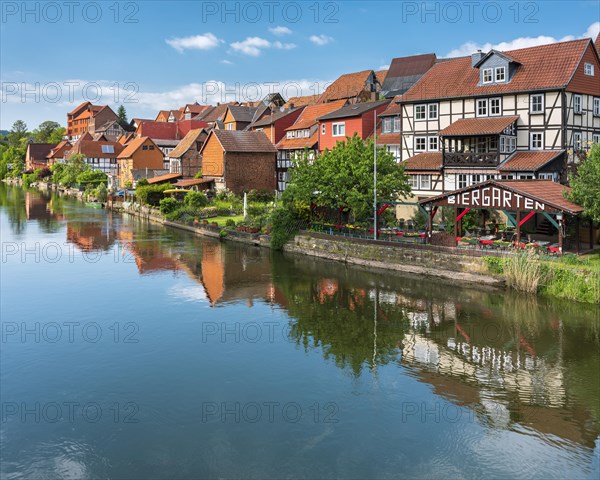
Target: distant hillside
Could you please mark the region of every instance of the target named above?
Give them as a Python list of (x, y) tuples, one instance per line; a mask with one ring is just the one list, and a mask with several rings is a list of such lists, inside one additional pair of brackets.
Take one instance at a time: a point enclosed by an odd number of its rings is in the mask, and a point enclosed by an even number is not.
[(0, 136), (4, 136), (8, 135), (9, 131), (7, 130), (0, 130)]

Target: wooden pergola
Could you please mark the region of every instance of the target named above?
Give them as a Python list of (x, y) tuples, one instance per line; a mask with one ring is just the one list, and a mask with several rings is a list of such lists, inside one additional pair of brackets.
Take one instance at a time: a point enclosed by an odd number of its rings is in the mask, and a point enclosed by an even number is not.
[[(558, 229), (559, 252), (563, 252), (564, 235), (566, 216), (574, 217), (576, 222), (576, 244), (579, 251), (579, 221), (583, 208), (569, 200), (564, 195), (570, 191), (568, 187), (549, 180), (488, 180), (488, 181), (422, 200), (418, 203), (426, 210), (428, 218), (427, 238), (431, 239), (433, 223), (433, 219), (439, 207), (449, 207), (454, 208), (455, 216), (455, 237), (461, 236), (462, 218), (472, 209), (502, 211), (516, 228), (517, 245), (521, 243), (521, 227), (532, 217), (536, 214), (542, 214)], [(590, 221), (590, 249), (593, 248), (592, 231), (592, 224)]]

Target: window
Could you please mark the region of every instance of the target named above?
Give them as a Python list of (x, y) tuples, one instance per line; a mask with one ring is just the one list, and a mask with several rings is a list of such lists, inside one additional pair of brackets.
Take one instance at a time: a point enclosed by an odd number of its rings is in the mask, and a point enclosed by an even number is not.
[(414, 190), (419, 188), (419, 180), (418, 175), (410, 175), (409, 173), (408, 178), (410, 187)]
[(492, 69), (490, 68), (485, 68), (487, 69), (483, 69), (482, 79), (483, 77), (482, 83), (486, 84), (487, 83), (491, 83), (493, 79), (492, 76)]
[(101, 147), (102, 153), (114, 153), (114, 146), (112, 145), (102, 145)]
[(477, 102), (477, 107), (476, 112), (477, 110), (477, 116), (487, 116), (488, 100), (486, 99), (478, 99)]
[(574, 95), (573, 99), (574, 111), (575, 114), (581, 114), (582, 112), (582, 96), (580, 95)]
[(415, 139), (414, 148), (415, 152), (422, 152), (426, 151), (427, 145), (427, 137), (415, 137)]
[(383, 119), (383, 133), (390, 133), (392, 130), (392, 119), (391, 117), (387, 117)]
[[(398, 116), (393, 118), (393, 131), (396, 132), (400, 132), (400, 117)], [(599, 101), (599, 106), (600, 104), (600, 99), (598, 99)]]
[(496, 67), (495, 70), (495, 81), (498, 82), (504, 82), (506, 79), (506, 67), (502, 66), (503, 67)]
[(326, 124), (322, 124), (321, 127), (321, 134), (324, 135), (326, 134)]
[(233, 130), (233, 125), (232, 123), (228, 123), (226, 126), (226, 130)]
[(534, 178), (533, 174), (518, 174), (517, 178), (521, 180), (533, 180)]
[(458, 177), (458, 187), (459, 189), (464, 188), (468, 186), (468, 175), (463, 174), (459, 174)]
[(492, 98), (489, 101), (490, 116), (497, 116), (501, 115), (501, 98)]
[(495, 137), (489, 137), (489, 146), (488, 150), (491, 151), (497, 151), (498, 149), (498, 137), (493, 136)]
[(415, 114), (414, 116), (415, 120), (425, 120), (426, 118), (426, 105), (416, 105), (415, 108)]
[(428, 144), (429, 142), (428, 149), (430, 151), (439, 151), (438, 138), (437, 136), (431, 136), (429, 137), (428, 138)]
[[(154, 145), (150, 145), (149, 148), (149, 150), (154, 150), (155, 149)], [(170, 151), (169, 149), (168, 151)]]
[(419, 188), (422, 190), (429, 190), (431, 187), (431, 175), (419, 175)]
[(584, 73), (585, 75), (594, 76), (594, 65), (589, 63), (585, 63), (584, 68)]
[(596, 116), (600, 116), (600, 98), (594, 98), (593, 101), (593, 115)]
[(511, 174), (504, 174), (506, 175), (501, 175), (501, 179), (504, 180), (511, 180), (513, 179), (513, 175)]
[(542, 94), (534, 94), (530, 96), (530, 113), (543, 113), (544, 109), (544, 95)]
[(593, 133), (592, 138), (593, 143), (600, 143), (600, 134), (594, 134)]
[(582, 149), (582, 134), (579, 132), (574, 132), (573, 137), (573, 150), (578, 151)]
[(482, 175), (478, 174), (473, 174), (471, 178), (471, 184), (477, 184), (482, 182)]
[(530, 135), (530, 149), (535, 150), (539, 150), (543, 149), (543, 132), (531, 132)]
[(142, 148), (142, 150), (148, 150), (148, 146), (147, 145), (143, 145)]
[(438, 118), (438, 104), (436, 103), (432, 104), (429, 104), (428, 107), (428, 119), (432, 120)]
[(555, 176), (553, 172), (547, 172), (543, 173), (539, 173), (538, 175), (538, 179), (547, 180), (555, 180)]
[(345, 136), (345, 123), (341, 122), (343, 123), (336, 123), (332, 124), (332, 136)]

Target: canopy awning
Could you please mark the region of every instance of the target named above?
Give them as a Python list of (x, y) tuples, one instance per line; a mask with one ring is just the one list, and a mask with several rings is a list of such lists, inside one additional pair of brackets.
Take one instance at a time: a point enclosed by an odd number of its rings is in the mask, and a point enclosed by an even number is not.
[(498, 135), (502, 133), (505, 129), (518, 120), (519, 116), (509, 116), (507, 117), (495, 117), (477, 118), (461, 119), (454, 122), (447, 127), (441, 130), (439, 134), (443, 137), (453, 136), (460, 137), (469, 136)]

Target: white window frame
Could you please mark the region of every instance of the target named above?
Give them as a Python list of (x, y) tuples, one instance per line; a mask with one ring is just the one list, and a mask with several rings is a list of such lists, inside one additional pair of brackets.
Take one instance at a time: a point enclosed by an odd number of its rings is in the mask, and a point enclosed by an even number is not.
[[(504, 66), (499, 66), (501, 67), (496, 67), (494, 71), (494, 79), (496, 83), (502, 83), (506, 82), (506, 77), (507, 79), (506, 72), (506, 67)], [(502, 77), (503, 78), (499, 79), (499, 73), (501, 73)]]
[[(501, 97), (494, 97), (489, 99), (488, 107), (489, 111), (489, 116), (500, 116), (502, 113), (502, 102)], [(497, 113), (494, 113), (494, 105), (493, 105), (497, 100)]]
[[(428, 138), (427, 145), (428, 151), (435, 152), (439, 151), (439, 138), (436, 136), (429, 136)], [(432, 146), (432, 141), (434, 141), (436, 146)]]
[(582, 95), (576, 94), (573, 97), (573, 108), (574, 114), (582, 114), (583, 112), (583, 99)]
[(324, 135), (326, 134), (326, 124), (323, 123), (321, 126), (321, 134)]
[(583, 145), (582, 134), (581, 132), (574, 132), (573, 135), (573, 150), (575, 151), (579, 151), (583, 149)]
[(332, 137), (345, 137), (345, 122), (338, 122), (332, 124)]
[[(417, 104), (419, 105), (415, 105), (414, 116), (414, 120), (417, 121), (422, 121), (427, 119), (427, 105), (425, 104)], [(421, 107), (423, 110), (421, 115), (419, 111), (420, 109)]]
[(552, 172), (541, 172), (539, 173), (538, 174), (538, 179), (543, 180), (550, 180), (555, 181), (556, 178), (554, 173)]
[(383, 120), (382, 129), (382, 133), (392, 133), (393, 123), (393, 121), (391, 117), (384, 117)]
[(600, 97), (594, 97), (593, 100), (593, 115), (596, 116), (600, 116)]
[[(537, 114), (544, 113), (545, 105), (545, 98), (543, 93), (539, 93), (541, 94), (531, 94), (530, 97), (530, 113), (533, 114)], [(536, 103), (535, 100), (539, 98), (541, 100), (540, 101)], [(539, 108), (534, 108), (536, 106)]]
[[(426, 152), (427, 150), (428, 141), (426, 136), (415, 136), (414, 139), (414, 152)], [(417, 147), (418, 144), (421, 139), (423, 142), (423, 148), (421, 149)]]
[[(427, 118), (430, 120), (434, 120), (438, 119), (439, 115), (439, 105), (436, 103), (432, 103), (427, 105)], [(432, 107), (433, 107), (435, 111), (435, 115), (432, 115)]]
[(592, 137), (592, 143), (599, 143), (600, 145), (600, 134), (593, 134)]
[[(491, 68), (484, 68), (482, 72), (482, 83), (484, 84), (488, 84), (493, 83), (494, 75), (493, 69)], [(489, 80), (486, 81), (486, 75), (489, 75)]]
[(409, 184), (412, 190), (418, 190), (419, 188), (419, 175), (413, 175), (409, 174), (408, 177)]
[(457, 189), (465, 188), (469, 186), (469, 175), (465, 174), (457, 174), (456, 177), (456, 183)]
[[(482, 99), (477, 99), (476, 102), (476, 116), (479, 117), (487, 117), (488, 115), (488, 100), (489, 99), (486, 98)], [(480, 105), (485, 107), (485, 111), (484, 113), (480, 113)]]
[(585, 63), (584, 66), (584, 74), (590, 76), (594, 76), (594, 65), (590, 63)]
[[(544, 148), (544, 132), (541, 132), (537, 131), (535, 132), (530, 132), (530, 150), (543, 150)], [(535, 145), (538, 141), (538, 140), (535, 138), (539, 136), (539, 143), (539, 147)]]
[(422, 190), (430, 190), (431, 188), (431, 175), (427, 174), (422, 174), (418, 176), (419, 178), (419, 189)]
[(401, 120), (399, 116), (395, 116), (393, 120), (393, 128), (392, 126), (393, 132), (400, 132), (401, 126)]

